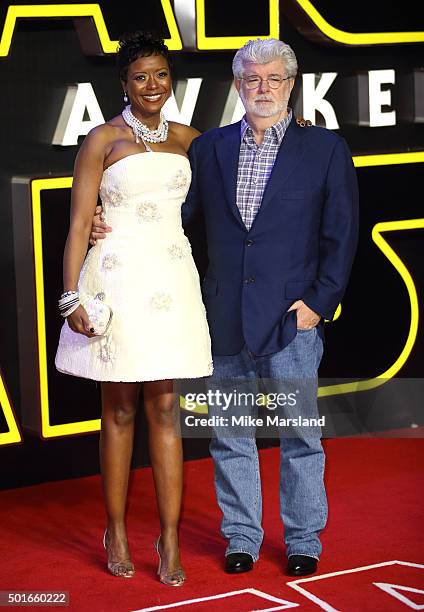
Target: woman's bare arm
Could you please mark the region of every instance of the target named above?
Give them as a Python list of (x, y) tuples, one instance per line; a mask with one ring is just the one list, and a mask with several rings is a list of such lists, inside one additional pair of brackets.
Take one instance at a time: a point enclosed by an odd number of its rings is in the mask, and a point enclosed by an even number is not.
[[(65, 248), (63, 262), (63, 291), (76, 291), (83, 262), (87, 252), (89, 237), (93, 215), (97, 202), (99, 188), (103, 173), (103, 166), (107, 151), (108, 139), (108, 129), (104, 126), (99, 126), (90, 132), (82, 145), (75, 161), (71, 203), (70, 226)], [(81, 305), (67, 317), (69, 326), (74, 332), (81, 333), (89, 337), (93, 336), (93, 327), (85, 310)]]
[(64, 291), (76, 290), (83, 261), (87, 252), (89, 236), (94, 212), (97, 204), (98, 193), (103, 171), (103, 166), (107, 142), (104, 125), (93, 130), (86, 138), (80, 149), (75, 161), (71, 203), (70, 226), (64, 254), (63, 271), (63, 281)]

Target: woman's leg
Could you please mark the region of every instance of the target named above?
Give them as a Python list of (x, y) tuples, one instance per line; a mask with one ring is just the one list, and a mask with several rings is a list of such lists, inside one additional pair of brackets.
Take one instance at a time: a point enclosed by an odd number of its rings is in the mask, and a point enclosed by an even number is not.
[[(182, 445), (179, 422), (179, 410), (173, 392), (173, 382), (167, 381), (144, 382), (144, 403), (146, 416), (149, 427), (149, 447), (155, 485), (161, 529), (161, 535), (159, 549), (162, 559), (162, 575), (165, 571), (168, 576), (180, 568), (180, 564), (177, 532), (181, 506), (183, 475), (183, 464)], [(177, 576), (171, 583), (181, 581)]]
[(104, 494), (107, 516), (107, 536), (106, 540), (109, 564), (121, 561), (127, 562), (111, 569), (112, 573), (123, 574), (131, 574), (132, 565), (127, 564), (130, 557), (128, 546), (125, 524), (125, 514), (129, 473), (133, 447), (134, 426), (140, 383), (102, 383), (102, 423), (100, 439), (100, 461)]

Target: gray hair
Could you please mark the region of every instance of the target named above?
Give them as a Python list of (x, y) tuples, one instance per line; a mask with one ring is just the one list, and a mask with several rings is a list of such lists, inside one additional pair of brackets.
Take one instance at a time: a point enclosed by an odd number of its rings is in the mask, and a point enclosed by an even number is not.
[(258, 39), (254, 40), (250, 40), (241, 48), (235, 54), (232, 65), (233, 73), (236, 78), (241, 78), (244, 72), (243, 68), (245, 63), (251, 63), (266, 64), (275, 60), (280, 59), (283, 61), (287, 74), (286, 76), (292, 77), (296, 76), (298, 67), (296, 57), (291, 47), (287, 44), (279, 40), (273, 38), (269, 39)]

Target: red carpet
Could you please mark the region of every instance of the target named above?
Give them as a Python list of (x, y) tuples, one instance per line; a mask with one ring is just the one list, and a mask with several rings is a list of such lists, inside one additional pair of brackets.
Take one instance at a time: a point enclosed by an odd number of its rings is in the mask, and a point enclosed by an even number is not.
[[(0, 539), (2, 550), (0, 590), (40, 590), (69, 591), (71, 610), (128, 611), (182, 602), (186, 604), (164, 609), (193, 612), (230, 610), (236, 612), (255, 610), (278, 610), (296, 606), (303, 610), (382, 611), (424, 609), (424, 439), (360, 439), (326, 440), (327, 466), (326, 477), (330, 511), (328, 526), (322, 537), (324, 551), (317, 576), (290, 586), (293, 579), (285, 576), (281, 524), (278, 507), (279, 450), (275, 449), (261, 451), (265, 538), (260, 559), (251, 573), (230, 577), (221, 570), (225, 543), (219, 535), (220, 516), (214, 498), (212, 464), (209, 458), (186, 463), (184, 507), (181, 529), (182, 558), (188, 578), (184, 587), (174, 588), (159, 584), (155, 575), (157, 563), (152, 546), (159, 530), (150, 469), (133, 471), (130, 493), (128, 521), (129, 540), (137, 573), (133, 579), (118, 579), (105, 571), (105, 555), (101, 543), (105, 519), (99, 476), (0, 492)], [(316, 579), (334, 571), (337, 575)], [(396, 560), (410, 564), (386, 563)], [(356, 569), (379, 564), (368, 569)]]

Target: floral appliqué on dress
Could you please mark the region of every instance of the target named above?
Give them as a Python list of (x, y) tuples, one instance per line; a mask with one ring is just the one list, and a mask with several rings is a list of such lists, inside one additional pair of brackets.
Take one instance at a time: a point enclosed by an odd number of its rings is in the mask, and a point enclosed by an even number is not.
[(120, 265), (120, 262), (118, 256), (114, 253), (108, 253), (103, 257), (102, 264), (103, 269), (109, 271)]
[(172, 260), (178, 260), (188, 256), (191, 251), (191, 248), (187, 242), (187, 244), (181, 243), (172, 243), (167, 249), (169, 255)]
[(121, 191), (114, 187), (110, 187), (112, 188), (108, 189), (105, 195), (105, 200), (111, 207), (116, 208), (121, 206), (125, 204), (125, 199)]
[(151, 202), (142, 202), (137, 205), (136, 212), (140, 220), (149, 222), (161, 220), (161, 216), (159, 212), (158, 207), (155, 203)]
[(182, 190), (188, 187), (189, 183), (189, 178), (187, 174), (181, 169), (171, 178), (171, 180), (167, 183), (168, 191), (177, 191)]

